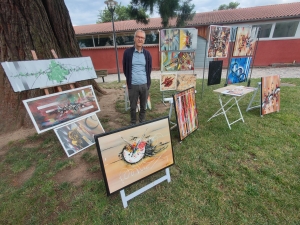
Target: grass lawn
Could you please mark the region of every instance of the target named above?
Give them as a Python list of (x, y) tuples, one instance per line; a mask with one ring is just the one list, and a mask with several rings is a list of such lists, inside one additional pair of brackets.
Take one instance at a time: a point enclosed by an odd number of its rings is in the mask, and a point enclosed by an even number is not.
[[(282, 79), (281, 83), (295, 84), (295, 86), (281, 86), (280, 96), (281, 100), (280, 112), (273, 113), (261, 117), (259, 108), (245, 112), (252, 94), (249, 94), (239, 102), (244, 117), (245, 123), (240, 121), (234, 124), (230, 130), (223, 115), (219, 116), (208, 122), (207, 121), (220, 107), (217, 97), (213, 90), (224, 86), (224, 79), (220, 85), (207, 86), (205, 80), (204, 91), (201, 98), (202, 80), (197, 80), (197, 92), (196, 97), (199, 122), (199, 128), (180, 143), (176, 129), (171, 131), (175, 162), (170, 168), (171, 183), (163, 182), (130, 201), (128, 208), (124, 209), (119, 193), (107, 197), (101, 173), (95, 145), (82, 152), (79, 161), (74, 157), (67, 157), (53, 131), (31, 136), (25, 139), (9, 143), (4, 154), (0, 154), (0, 224), (197, 224), (300, 224), (300, 106), (299, 102), (300, 90), (300, 79)], [(88, 173), (97, 175), (95, 179), (87, 180), (83, 177), (80, 186), (69, 182), (57, 182), (56, 177), (65, 171), (80, 166), (80, 161), (88, 165)], [(159, 80), (153, 80), (150, 92), (153, 110), (146, 112), (149, 120), (168, 115), (168, 108), (163, 112), (156, 112), (156, 106), (161, 103), (162, 95), (159, 89)], [(164, 175), (162, 171), (126, 188), (126, 194), (131, 193)], [(124, 110), (124, 100), (118, 100), (115, 107), (121, 114), (120, 119), (128, 117), (129, 112)], [(108, 84), (103, 84), (105, 88), (120, 88), (121, 83), (113, 82)], [(237, 115), (237, 109), (233, 108), (228, 115), (232, 121)], [(108, 121), (99, 119), (105, 130), (109, 132)], [(251, 79), (251, 86), (255, 86), (260, 79)], [(26, 180), (19, 185), (23, 176)], [(175, 119), (174, 112), (171, 121)]]

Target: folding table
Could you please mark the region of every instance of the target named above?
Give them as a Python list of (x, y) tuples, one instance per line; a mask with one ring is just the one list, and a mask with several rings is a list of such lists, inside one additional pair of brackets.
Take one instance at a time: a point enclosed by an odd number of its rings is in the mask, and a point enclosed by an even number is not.
[[(231, 125), (241, 120), (244, 122), (244, 119), (238, 103), (245, 95), (255, 90), (255, 88), (251, 87), (238, 86), (234, 85), (230, 85), (225, 87), (224, 87), (214, 90), (214, 92), (219, 93), (218, 97), (221, 108), (207, 121), (209, 121), (213, 118), (218, 116), (220, 115), (224, 115), (227, 123), (230, 129), (231, 129)], [(237, 106), (239, 114), (239, 118), (233, 122), (229, 122), (228, 118), (226, 114), (231, 108), (236, 105)], [(226, 101), (228, 102), (223, 102), (222, 97), (223, 96), (229, 97), (230, 98)], [(232, 103), (231, 105), (228, 103)], [(229, 107), (227, 106), (230, 105)]]

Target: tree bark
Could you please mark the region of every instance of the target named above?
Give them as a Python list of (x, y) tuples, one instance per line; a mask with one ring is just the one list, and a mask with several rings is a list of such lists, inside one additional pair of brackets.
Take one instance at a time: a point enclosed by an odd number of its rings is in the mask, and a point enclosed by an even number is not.
[[(33, 60), (31, 50), (35, 50), (38, 59), (48, 59), (52, 58), (51, 49), (54, 49), (59, 58), (80, 57), (81, 53), (75, 37), (75, 33), (71, 21), (67, 8), (63, 0), (37, 0), (33, 1), (23, 0), (1, 0), (0, 5), (0, 58), (1, 62), (6, 61), (16, 61)], [(43, 91), (39, 89), (15, 93), (12, 88), (6, 76), (2, 66), (0, 66), (0, 134), (18, 129), (22, 127), (28, 128), (33, 126), (28, 114), (22, 102), (22, 100), (44, 95)], [(100, 88), (94, 80), (79, 82), (76, 86), (92, 84), (97, 94), (105, 94), (106, 92)], [(55, 92), (52, 88), (49, 92)]]

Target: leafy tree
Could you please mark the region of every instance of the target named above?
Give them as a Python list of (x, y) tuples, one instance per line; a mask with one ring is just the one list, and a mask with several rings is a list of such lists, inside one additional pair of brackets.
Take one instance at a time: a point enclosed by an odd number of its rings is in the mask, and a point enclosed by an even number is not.
[(227, 5), (228, 4), (223, 4), (219, 6), (218, 10), (234, 9), (235, 9), (241, 4), (238, 2), (231, 2)]
[[(132, 6), (130, 5), (126, 6), (122, 6), (120, 2), (115, 8), (114, 14), (114, 21), (121, 21), (135, 19), (141, 16), (138, 15), (141, 15), (147, 19), (149, 18), (149, 15), (146, 14), (145, 10), (140, 7), (141, 8), (136, 9), (132, 9)], [(107, 9), (109, 8), (105, 8), (105, 9), (100, 11), (98, 17), (98, 21), (97, 19), (96, 23), (100, 23), (111, 22), (112, 17), (111, 12)]]

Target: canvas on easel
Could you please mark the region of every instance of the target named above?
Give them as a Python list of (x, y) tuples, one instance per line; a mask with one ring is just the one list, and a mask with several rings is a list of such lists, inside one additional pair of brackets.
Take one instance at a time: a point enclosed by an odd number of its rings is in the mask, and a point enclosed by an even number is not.
[(271, 113), (275, 112), (279, 112), (280, 108), (280, 76), (278, 75), (274, 75), (272, 76), (262, 77), (261, 80), (261, 116)]
[(227, 84), (231, 84), (245, 82), (248, 80), (248, 75), (250, 70), (251, 60), (252, 62), (252, 57), (244, 57), (242, 58), (231, 58), (229, 72), (227, 80)]
[(223, 61), (221, 60), (217, 60), (219, 61), (210, 61), (209, 63), (208, 80), (208, 84), (206, 85), (213, 85), (220, 84), (221, 80), (222, 71)]

